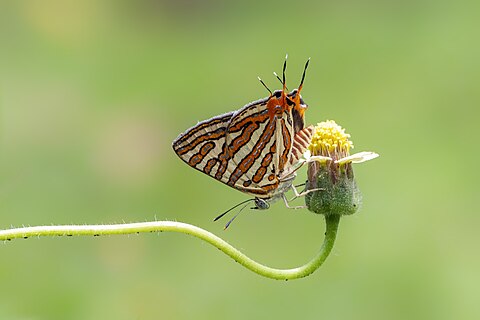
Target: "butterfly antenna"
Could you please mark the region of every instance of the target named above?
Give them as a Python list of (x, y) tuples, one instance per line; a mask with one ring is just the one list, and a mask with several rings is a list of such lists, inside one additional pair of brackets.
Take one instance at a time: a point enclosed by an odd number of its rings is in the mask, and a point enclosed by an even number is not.
[(272, 92), (263, 81), (260, 77), (257, 77), (261, 84), (267, 89), (270, 94), (271, 97), (273, 93)]
[(217, 221), (218, 220), (228, 213), (229, 212), (241, 205), (251, 201), (254, 201), (254, 199), (250, 199), (243, 201), (234, 206), (223, 213), (216, 217), (213, 221)]
[(231, 218), (227, 223), (224, 228), (224, 230), (226, 230), (237, 216), (246, 208), (248, 204), (245, 204), (239, 211), (238, 213), (234, 215), (235, 216)]
[(301, 80), (300, 84), (298, 88), (298, 93), (300, 93), (301, 89), (302, 89), (306, 73), (306, 71), (308, 67), (310, 60), (310, 59), (309, 57), (305, 65)]

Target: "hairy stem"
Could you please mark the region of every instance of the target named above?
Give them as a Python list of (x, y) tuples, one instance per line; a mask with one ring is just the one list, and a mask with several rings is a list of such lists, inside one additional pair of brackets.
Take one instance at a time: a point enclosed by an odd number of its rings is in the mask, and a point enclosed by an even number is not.
[(248, 269), (260, 275), (268, 278), (286, 280), (302, 278), (311, 274), (322, 265), (333, 248), (338, 228), (340, 216), (326, 216), (326, 229), (324, 241), (317, 255), (310, 261), (304, 265), (296, 268), (288, 269), (279, 269), (268, 267), (253, 260), (225, 241), (217, 236), (201, 228), (186, 223), (167, 221), (161, 221), (107, 225), (74, 225), (52, 226), (40, 226), (17, 228), (4, 230), (0, 230), (0, 240), (10, 240), (18, 238), (38, 237), (43, 236), (81, 236), (114, 235), (151, 232), (161, 232), (165, 231), (176, 232), (192, 235), (209, 243), (223, 252)]

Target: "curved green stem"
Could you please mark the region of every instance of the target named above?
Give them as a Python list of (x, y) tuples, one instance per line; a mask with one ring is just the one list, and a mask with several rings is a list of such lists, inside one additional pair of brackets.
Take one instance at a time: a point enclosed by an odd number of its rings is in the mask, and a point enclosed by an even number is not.
[(53, 226), (41, 226), (18, 228), (4, 230), (0, 230), (0, 240), (11, 240), (17, 238), (26, 238), (34, 236), (73, 236), (129, 234), (135, 233), (171, 231), (172, 232), (178, 232), (192, 235), (209, 243), (223, 252), (248, 269), (262, 276), (274, 279), (280, 279), (285, 280), (296, 279), (308, 276), (321, 266), (328, 256), (333, 247), (337, 232), (340, 216), (335, 215), (326, 217), (326, 230), (323, 244), (315, 257), (310, 261), (304, 265), (296, 268), (288, 269), (278, 269), (269, 267), (261, 264), (253, 260), (225, 241), (217, 236), (203, 229), (186, 223), (167, 221), (162, 221), (108, 225), (75, 225)]

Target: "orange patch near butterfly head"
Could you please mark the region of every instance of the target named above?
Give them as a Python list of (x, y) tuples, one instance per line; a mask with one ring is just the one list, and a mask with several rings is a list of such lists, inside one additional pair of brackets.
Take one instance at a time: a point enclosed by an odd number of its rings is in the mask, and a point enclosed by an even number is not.
[(303, 119), (306, 110), (308, 107), (308, 106), (304, 101), (301, 96), (300, 93), (301, 88), (300, 88), (292, 91), (290, 98), (293, 102), (294, 104), (294, 108)]
[[(276, 73), (274, 73), (281, 82), (283, 86), (282, 85), (282, 90), (278, 90), (272, 93), (271, 94), (268, 100), (267, 107), (269, 111), (269, 115), (271, 120), (276, 114), (281, 116), (281, 112), (292, 112), (293, 108), (293, 113), (295, 118), (297, 118), (297, 123), (296, 127), (301, 130), (304, 126), (304, 115), (306, 110), (308, 106), (303, 100), (300, 94), (301, 90), (302, 91), (306, 73), (310, 61), (310, 57), (306, 63), (303, 72), (300, 84), (298, 88), (287, 94), (287, 88), (285, 79), (286, 63), (286, 59), (283, 67), (283, 76), (282, 80)], [(294, 132), (298, 132), (297, 128)]]
[(286, 111), (290, 111), (292, 107), (285, 103), (285, 99), (282, 92), (281, 98), (277, 98), (275, 94), (271, 96), (270, 97), (267, 103), (267, 107), (268, 113), (271, 121), (275, 118), (281, 118), (283, 113)]

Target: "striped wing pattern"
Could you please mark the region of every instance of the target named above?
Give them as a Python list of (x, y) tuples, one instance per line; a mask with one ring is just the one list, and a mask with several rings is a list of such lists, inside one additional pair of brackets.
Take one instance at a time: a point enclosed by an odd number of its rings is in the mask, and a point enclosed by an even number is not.
[(312, 125), (301, 130), (295, 134), (294, 141), (292, 147), (292, 152), (289, 161), (290, 166), (294, 166), (297, 163), (308, 148), (311, 142), (313, 136), (314, 130), (314, 126)]
[[(172, 145), (174, 150), (180, 158), (190, 166), (207, 174), (223, 182), (222, 177), (228, 166), (228, 155), (225, 138), (228, 125), (235, 112), (230, 112), (225, 114), (200, 122), (195, 126), (189, 129), (185, 132), (179, 135), (174, 141)], [(222, 162), (225, 166), (225, 168), (222, 167)]]
[(278, 100), (274, 99), (267, 100), (263, 99), (240, 110), (232, 119), (228, 129), (226, 138), (229, 150), (230, 159), (235, 166), (234, 171), (230, 174), (227, 184), (241, 191), (261, 197), (266, 197), (279, 186), (278, 174), (282, 172), (289, 157), (292, 132), (293, 128), (291, 124), (292, 120), (291, 112), (282, 108)]
[[(180, 135), (173, 141), (173, 149), (182, 160), (192, 167), (236, 189), (259, 198), (271, 198), (277, 193), (286, 192), (278, 189), (283, 180), (290, 180), (289, 187), (295, 173), (292, 169), (308, 146), (313, 132), (311, 127), (303, 128), (303, 113), (300, 117), (292, 106), (287, 106), (281, 99), (282, 91), (275, 91), (270, 97), (255, 101), (234, 112), (227, 113), (201, 122)], [(293, 92), (287, 96), (293, 96)]]

